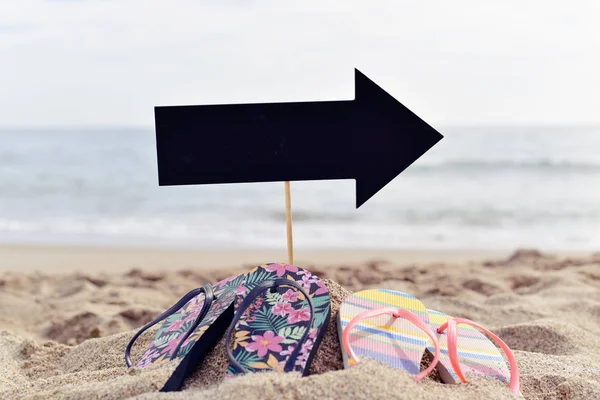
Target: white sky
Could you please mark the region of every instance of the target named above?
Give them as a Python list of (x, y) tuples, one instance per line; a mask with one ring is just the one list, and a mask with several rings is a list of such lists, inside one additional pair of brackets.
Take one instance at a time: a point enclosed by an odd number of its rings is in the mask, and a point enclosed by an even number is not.
[(153, 106), (158, 105), (353, 99), (353, 70), (355, 66), (432, 125), (461, 124), (600, 124), (600, 0), (505, 0), (501, 1), (465, 0), (394, 1), (372, 0), (235, 1), (163, 0), (1, 0), (0, 5), (0, 126), (153, 126)]

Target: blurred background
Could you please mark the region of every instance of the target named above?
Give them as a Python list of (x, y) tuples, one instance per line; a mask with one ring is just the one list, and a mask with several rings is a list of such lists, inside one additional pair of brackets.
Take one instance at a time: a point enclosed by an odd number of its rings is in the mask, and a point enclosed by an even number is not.
[(600, 7), (593, 1), (560, 2), (556, 1), (508, 1), (492, 5), (474, 1), (432, 1), (425, 4), (310, 1), (292, 5), (266, 1), (212, 3), (188, 0), (172, 3), (156, 1), (104, 1), (26, 0), (0, 3), (0, 242), (6, 243), (216, 248), (285, 248), (284, 183), (173, 187), (158, 187), (154, 131), (153, 106), (162, 105), (353, 99), (353, 75), (355, 66), (444, 135), (444, 139), (361, 208), (354, 209), (354, 181), (292, 183), (295, 243), (302, 248), (484, 249), (510, 249), (527, 246), (560, 250), (598, 250), (600, 246), (600, 29)]

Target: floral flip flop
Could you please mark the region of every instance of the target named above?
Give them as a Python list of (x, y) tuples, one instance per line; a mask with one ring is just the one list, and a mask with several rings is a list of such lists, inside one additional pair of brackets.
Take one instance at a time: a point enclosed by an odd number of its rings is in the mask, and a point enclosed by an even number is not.
[[(252, 372), (273, 370), (284, 372), (297, 371), (304, 376), (308, 375), (312, 361), (328, 325), (331, 312), (330, 300), (328, 288), (318, 277), (303, 269), (289, 264), (267, 264), (255, 268), (246, 275), (235, 302), (235, 314), (226, 337), (226, 343), (230, 363), (226, 377)], [(234, 339), (233, 347), (229, 342), (233, 335)]]
[[(437, 342), (437, 336), (429, 325), (429, 317), (426, 307), (416, 298), (408, 294), (392, 290), (378, 289), (373, 289), (357, 292), (345, 299), (340, 308), (338, 319), (338, 332), (342, 346), (342, 354), (345, 368), (358, 364), (360, 358), (371, 358), (407, 372), (414, 375), (415, 381), (419, 381), (429, 374), (433, 370), (440, 356), (440, 351)], [(434, 359), (428, 368), (420, 373), (420, 364), (427, 347), (428, 338), (434, 343)]]
[[(515, 395), (522, 397), (519, 388), (520, 384), (518, 369), (514, 355), (508, 346), (497, 336), (479, 324), (464, 318), (455, 318), (432, 309), (428, 310), (431, 327), (435, 329), (438, 336), (438, 340), (441, 351), (439, 363), (437, 367), (441, 378), (446, 383), (467, 383), (466, 375), (473, 374), (496, 379), (508, 384)], [(492, 338), (506, 354), (510, 365), (510, 370), (498, 348), (488, 338), (485, 334)], [(428, 346), (430, 352), (432, 347)]]
[(179, 362), (175, 371), (162, 388), (162, 392), (179, 390), (185, 378), (190, 375), (227, 328), (233, 316), (233, 304), (238, 290), (243, 281), (243, 275), (236, 275), (221, 281), (213, 286), (206, 284), (201, 288), (192, 290), (165, 312), (139, 330), (130, 341), (125, 352), (125, 359), (128, 367), (132, 366), (130, 352), (134, 343), (142, 333), (159, 322), (164, 320), (142, 357), (137, 363), (135, 367), (142, 368), (168, 361)]

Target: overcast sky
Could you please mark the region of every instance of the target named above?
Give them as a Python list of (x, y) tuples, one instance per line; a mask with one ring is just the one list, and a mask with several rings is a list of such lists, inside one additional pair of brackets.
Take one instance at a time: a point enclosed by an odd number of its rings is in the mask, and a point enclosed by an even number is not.
[(169, 0), (1, 0), (0, 5), (0, 126), (153, 126), (153, 106), (160, 105), (352, 99), (354, 94), (353, 71), (356, 67), (432, 125), (483, 124), (600, 124), (600, 0), (509, 0), (497, 1), (467, 0), (391, 1), (373, 0), (233, 1)]

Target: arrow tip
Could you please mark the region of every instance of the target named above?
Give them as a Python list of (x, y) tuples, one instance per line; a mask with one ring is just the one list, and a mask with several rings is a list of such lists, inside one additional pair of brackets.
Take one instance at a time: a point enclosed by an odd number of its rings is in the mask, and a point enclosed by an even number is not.
[(441, 134), (399, 102), (392, 96), (355, 68), (355, 97), (353, 147), (353, 157), (356, 163), (354, 174), (356, 182), (356, 209), (361, 206), (444, 137)]

